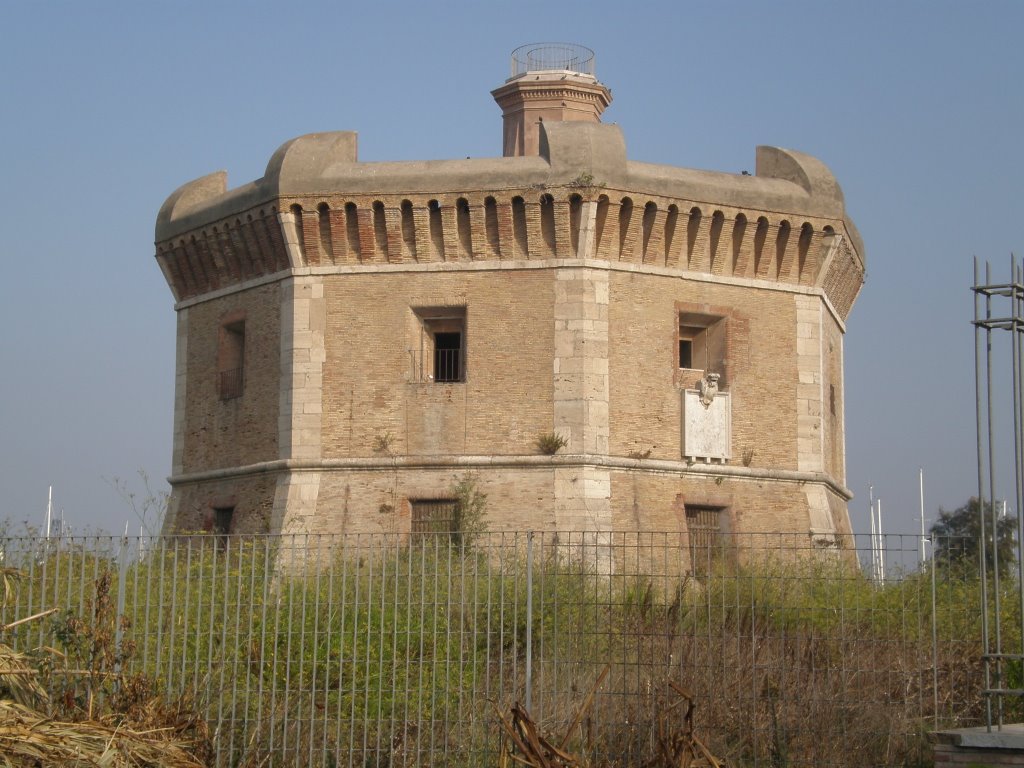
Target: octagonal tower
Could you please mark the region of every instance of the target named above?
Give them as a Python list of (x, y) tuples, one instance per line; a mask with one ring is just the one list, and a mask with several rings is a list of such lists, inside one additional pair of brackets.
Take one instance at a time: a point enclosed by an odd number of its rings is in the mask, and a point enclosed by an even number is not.
[[(843, 338), (848, 315), (864, 279), (863, 248), (835, 179), (820, 161), (795, 151), (759, 146), (754, 176), (718, 173), (629, 161), (620, 127), (598, 122), (611, 93), (584, 67), (544, 59), (537, 72), (526, 66), (493, 93), (504, 112), (504, 158), (419, 162), (358, 162), (354, 132), (315, 133), (290, 140), (273, 154), (261, 179), (229, 190), (223, 171), (186, 184), (168, 197), (156, 220), (156, 257), (176, 300), (178, 327), (172, 492), (165, 530), (298, 531), (409, 531), (445, 524), (456, 480), (471, 472), (487, 498), (490, 529), (667, 530), (686, 536), (781, 530), (828, 546), (849, 530), (844, 460)], [(538, 451), (538, 435), (557, 434), (566, 444), (552, 456)]]

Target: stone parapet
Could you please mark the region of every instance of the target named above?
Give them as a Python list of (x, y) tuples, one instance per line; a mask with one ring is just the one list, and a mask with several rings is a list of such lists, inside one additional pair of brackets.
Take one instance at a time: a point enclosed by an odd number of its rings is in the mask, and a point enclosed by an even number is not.
[(475, 160), (383, 163), (360, 163), (355, 160), (354, 133), (314, 134), (291, 141), (276, 152), (263, 179), (229, 192), (223, 172), (186, 184), (169, 197), (158, 217), (156, 257), (178, 301), (267, 275), (299, 268), (437, 262), (503, 261), (525, 258), (577, 258), (582, 244), (592, 243), (592, 256), (603, 260), (665, 266), (673, 271), (822, 288), (844, 320), (863, 282), (864, 260), (859, 235), (846, 214), (841, 190), (823, 163), (800, 153), (768, 147), (758, 148), (758, 176), (716, 173), (627, 161), (620, 129), (593, 123), (553, 123), (543, 129), (542, 156)]

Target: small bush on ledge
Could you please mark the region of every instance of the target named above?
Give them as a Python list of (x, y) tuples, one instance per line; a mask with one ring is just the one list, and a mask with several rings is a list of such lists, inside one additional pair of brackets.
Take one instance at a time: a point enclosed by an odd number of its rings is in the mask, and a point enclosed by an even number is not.
[(539, 452), (545, 455), (553, 455), (568, 444), (567, 439), (556, 433), (552, 432), (541, 434), (537, 437), (536, 446)]

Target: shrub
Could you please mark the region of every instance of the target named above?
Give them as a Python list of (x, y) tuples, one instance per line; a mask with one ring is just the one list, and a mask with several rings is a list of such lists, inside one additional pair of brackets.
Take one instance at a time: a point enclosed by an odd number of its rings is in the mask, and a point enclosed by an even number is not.
[(536, 445), (539, 452), (545, 455), (553, 455), (568, 444), (568, 440), (557, 433), (552, 432), (540, 434), (537, 438)]

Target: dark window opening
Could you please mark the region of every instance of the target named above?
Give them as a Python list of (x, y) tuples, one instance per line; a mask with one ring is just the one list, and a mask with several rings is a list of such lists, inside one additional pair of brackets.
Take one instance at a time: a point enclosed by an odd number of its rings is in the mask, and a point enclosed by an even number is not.
[(726, 318), (719, 316), (685, 312), (679, 314), (678, 323), (678, 368), (718, 373), (721, 377), (720, 386), (725, 384), (727, 352)]
[(234, 513), (234, 507), (219, 507), (214, 508), (213, 523), (213, 532), (217, 539), (218, 550), (226, 547), (227, 543), (227, 537), (231, 532), (232, 521)]
[(724, 529), (725, 510), (719, 507), (686, 505), (686, 515), (691, 571), (694, 575), (699, 577), (708, 575), (716, 565), (724, 561), (727, 541)]
[(693, 360), (692, 354), (693, 348), (693, 342), (688, 339), (679, 339), (679, 368), (691, 369)]
[(243, 393), (244, 381), (245, 327), (244, 320), (231, 323), (221, 326), (219, 351), (218, 356), (218, 388), (220, 399), (226, 400), (240, 397)]
[(434, 379), (438, 382), (456, 382), (462, 380), (461, 371), (461, 360), (462, 338), (461, 332), (439, 332), (434, 334)]
[(418, 337), (410, 348), (416, 368), (414, 375), (415, 380), (442, 383), (462, 382), (466, 380), (466, 307), (435, 307), (414, 309)]
[(436, 499), (411, 500), (411, 526), (413, 535), (444, 534), (449, 534), (454, 531), (456, 523), (456, 499)]
[(836, 393), (834, 384), (830, 384), (830, 412), (832, 416), (836, 416)]

